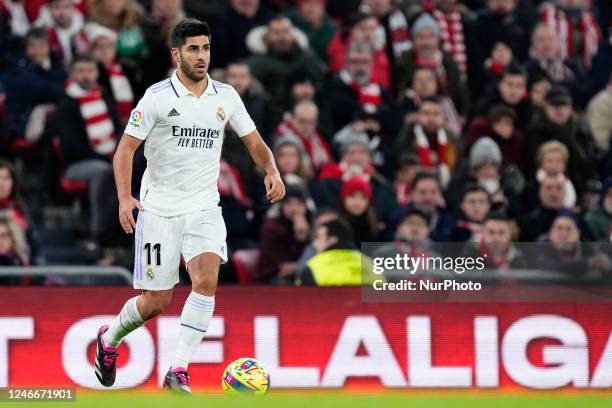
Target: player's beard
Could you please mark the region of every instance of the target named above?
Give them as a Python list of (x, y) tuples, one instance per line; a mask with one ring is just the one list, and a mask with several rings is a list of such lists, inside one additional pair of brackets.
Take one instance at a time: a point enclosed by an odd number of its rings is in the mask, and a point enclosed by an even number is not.
[(206, 68), (203, 73), (204, 74), (199, 74), (195, 72), (195, 67), (192, 67), (187, 64), (182, 56), (181, 56), (179, 64), (180, 64), (181, 71), (193, 82), (197, 82), (201, 81), (206, 78), (208, 65)]

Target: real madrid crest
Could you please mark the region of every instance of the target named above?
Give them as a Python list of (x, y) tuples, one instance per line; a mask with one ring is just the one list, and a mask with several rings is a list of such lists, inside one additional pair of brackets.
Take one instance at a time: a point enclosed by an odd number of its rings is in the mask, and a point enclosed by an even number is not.
[(218, 107), (216, 115), (216, 117), (220, 122), (224, 122), (226, 118), (226, 114), (223, 108), (224, 107)]
[(152, 280), (154, 279), (154, 275), (152, 267), (149, 265), (147, 266), (146, 275), (147, 279)]

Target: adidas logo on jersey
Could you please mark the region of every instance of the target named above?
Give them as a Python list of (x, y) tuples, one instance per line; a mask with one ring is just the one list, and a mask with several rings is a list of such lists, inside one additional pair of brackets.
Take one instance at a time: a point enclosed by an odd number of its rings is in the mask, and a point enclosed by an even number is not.
[(173, 117), (178, 116), (181, 114), (173, 108), (168, 114), (167, 117)]

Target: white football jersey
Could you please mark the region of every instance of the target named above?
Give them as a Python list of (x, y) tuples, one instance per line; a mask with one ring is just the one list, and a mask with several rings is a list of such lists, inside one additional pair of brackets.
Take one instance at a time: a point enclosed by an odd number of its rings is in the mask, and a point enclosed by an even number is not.
[(218, 205), (219, 195), (217, 184), (220, 168), (220, 159), (225, 127), (228, 122), (241, 138), (255, 130), (255, 126), (238, 94), (232, 86), (208, 79), (208, 85), (204, 93), (198, 98), (180, 82), (175, 71), (172, 77), (149, 87), (131, 114), (124, 133), (145, 141), (144, 153), (147, 160), (147, 167), (142, 179), (140, 200), (147, 211), (166, 217), (181, 215), (208, 209)]

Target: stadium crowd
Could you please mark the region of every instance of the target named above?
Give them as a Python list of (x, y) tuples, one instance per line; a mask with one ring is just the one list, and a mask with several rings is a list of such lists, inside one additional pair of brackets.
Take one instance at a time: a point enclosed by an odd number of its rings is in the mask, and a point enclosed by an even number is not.
[[(225, 265), (221, 280), (248, 283), (346, 284), (354, 281), (326, 275), (332, 268), (347, 270), (359, 263), (360, 242), (464, 242), (478, 253), (490, 253), (492, 243), (499, 245), (491, 258), (491, 268), (513, 268), (517, 253), (509, 250), (513, 242), (611, 242), (612, 236), (612, 4), (605, 0), (93, 0), (0, 0), (0, 245), (0, 265), (61, 264), (119, 264), (131, 268), (131, 239), (120, 233), (111, 161), (133, 107), (149, 86), (168, 77), (174, 69), (169, 50), (169, 31), (185, 15), (207, 21), (211, 28), (211, 76), (236, 88), (264, 139), (272, 149), (288, 191), (282, 202), (271, 206), (265, 199), (263, 177), (230, 127), (226, 130), (218, 185), (226, 224), (231, 262)], [(133, 196), (139, 197), (139, 181), (147, 162), (140, 150), (135, 161)], [(574, 256), (567, 244), (556, 257)], [(24, 277), (17, 284), (41, 283)], [(599, 259), (598, 265), (609, 270), (607, 261)]]

